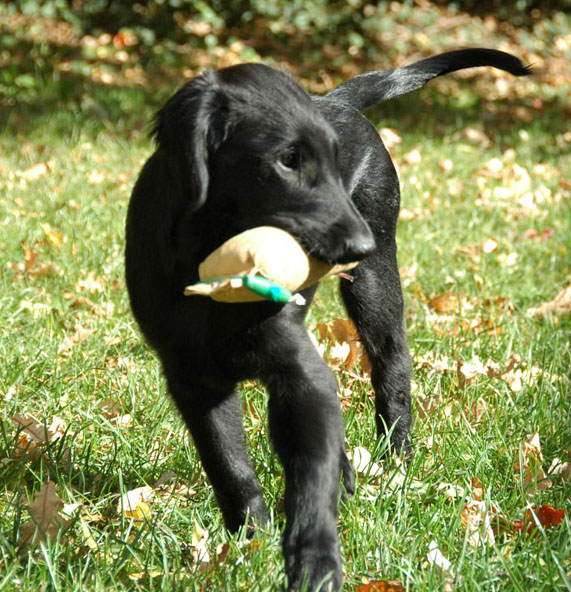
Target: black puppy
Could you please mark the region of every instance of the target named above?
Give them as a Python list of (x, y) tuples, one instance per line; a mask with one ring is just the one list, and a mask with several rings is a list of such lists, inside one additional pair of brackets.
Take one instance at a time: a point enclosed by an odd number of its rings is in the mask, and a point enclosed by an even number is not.
[(449, 52), (399, 69), (366, 73), (346, 82), (323, 97), (310, 97), (286, 74), (258, 64), (239, 65), (201, 76), (182, 87), (158, 113), (156, 128), (157, 149), (144, 166), (133, 192), (127, 218), (126, 273), (132, 309), (145, 337), (159, 355), (171, 393), (192, 434), (229, 529), (236, 530), (247, 521), (263, 524), (268, 518), (262, 492), (247, 455), (236, 385), (245, 378), (261, 378), (269, 392), (269, 430), (286, 475), (284, 551), (289, 587), (298, 590), (305, 578), (309, 590), (338, 590), (342, 585), (342, 572), (336, 524), (340, 476), (348, 492), (353, 490), (353, 472), (344, 449), (344, 432), (335, 379), (311, 343), (303, 322), (316, 287), (304, 291), (307, 305), (265, 303), (221, 304), (204, 297), (184, 297), (184, 287), (198, 280), (198, 264), (230, 236), (260, 225), (276, 226), (293, 234), (315, 256), (331, 264), (363, 260), (340, 287), (349, 315), (354, 320), (371, 361), (378, 434), (389, 433), (394, 449), (409, 448), (408, 434), (411, 422), (408, 350), (403, 325), (403, 301), (396, 259), (395, 231), (399, 206), (399, 184), (393, 164), (376, 130), (359, 112), (365, 107), (417, 89), (436, 76), (472, 66), (494, 66), (520, 76), (528, 73), (519, 60), (499, 51), (476, 49)]

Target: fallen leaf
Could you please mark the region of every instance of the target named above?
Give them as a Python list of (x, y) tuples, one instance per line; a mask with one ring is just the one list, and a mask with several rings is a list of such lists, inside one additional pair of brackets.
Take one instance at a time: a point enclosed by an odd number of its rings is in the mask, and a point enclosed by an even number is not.
[(499, 246), (498, 241), (492, 238), (488, 238), (483, 241), (480, 247), (482, 252), (488, 254), (497, 251)]
[(28, 181), (35, 181), (45, 175), (49, 172), (54, 169), (54, 161), (46, 161), (48, 162), (40, 163), (36, 164), (23, 171), (17, 171), (16, 175)]
[(93, 536), (89, 527), (86, 521), (81, 517), (80, 517), (79, 521), (81, 528), (82, 533), (86, 544), (91, 550), (97, 550), (99, 547), (97, 542)]
[(366, 448), (358, 446), (353, 450), (352, 459), (352, 464), (357, 472), (372, 477), (381, 475), (383, 472), (383, 468), (377, 463), (372, 462), (372, 458), (370, 453)]
[(475, 128), (467, 127), (464, 131), (462, 135), (466, 138), (471, 142), (479, 145), (482, 150), (487, 150), (491, 145), (491, 141), (484, 131)]
[(474, 547), (478, 547), (484, 544), (492, 546), (495, 544), (495, 536), (491, 524), (491, 519), (496, 516), (499, 512), (495, 505), (488, 506), (484, 501), (473, 500), (468, 502), (464, 507), (461, 513), (461, 518), (462, 522), (466, 528), (466, 532), (468, 543)]
[[(321, 323), (317, 325), (317, 329), (320, 335), (321, 340), (329, 340), (331, 344), (330, 353), (330, 360), (336, 367), (344, 369), (348, 371), (352, 370), (357, 364), (361, 364), (361, 369), (364, 374), (370, 374), (371, 368), (371, 364), (360, 338), (356, 327), (350, 319), (337, 318), (329, 323)], [(321, 349), (318, 344), (318, 350), (324, 352), (325, 348)]]
[(486, 367), (475, 353), (472, 360), (468, 362), (460, 360), (457, 360), (457, 369), (460, 387), (463, 387), (470, 382), (477, 376), (486, 376), (487, 373)]
[(564, 480), (569, 481), (571, 478), (571, 461), (563, 462), (558, 458), (554, 458), (548, 470), (548, 474), (555, 476), (561, 476)]
[(534, 228), (530, 228), (523, 233), (520, 238), (521, 241), (527, 240), (531, 240), (535, 242), (542, 242), (550, 238), (554, 235), (554, 231), (550, 229), (546, 229), (540, 232), (539, 232)]
[(511, 267), (515, 266), (517, 262), (519, 257), (515, 251), (510, 253), (503, 253), (499, 254), (497, 258), (499, 263), (505, 267)]
[(438, 165), (442, 172), (447, 173), (452, 171), (454, 167), (454, 162), (450, 159), (443, 159), (438, 162)]
[(18, 437), (17, 448), (17, 454), (21, 454), (26, 453), (31, 458), (35, 458), (40, 452), (40, 448), (49, 441), (57, 441), (65, 434), (67, 427), (65, 423), (61, 418), (54, 416), (50, 425), (46, 426), (34, 417), (30, 415), (15, 414), (11, 419), (19, 427), (23, 428)]
[(142, 579), (149, 578), (153, 578), (162, 576), (164, 572), (161, 570), (151, 570), (149, 571), (133, 572), (128, 575), (129, 579), (133, 581), (138, 581)]
[[(107, 176), (107, 172), (102, 170), (92, 170), (87, 176), (87, 182), (90, 184), (97, 184), (101, 183), (105, 180)], [(100, 81), (108, 84), (112, 82), (112, 80), (103, 80), (108, 73), (103, 73)]]
[(8, 269), (21, 275), (25, 275), (31, 281), (39, 277), (42, 277), (56, 273), (60, 275), (63, 273), (59, 267), (51, 263), (44, 263), (39, 260), (40, 255), (37, 249), (40, 243), (36, 242), (30, 247), (25, 244), (22, 240), (21, 245), (25, 262), (8, 262)]
[(476, 501), (482, 501), (484, 492), (482, 483), (477, 476), (472, 477), (471, 485), (472, 495)]
[(459, 312), (459, 299), (457, 295), (453, 292), (448, 291), (435, 298), (429, 300), (428, 305), (429, 307), (437, 312), (442, 313)]
[(57, 231), (52, 228), (50, 224), (46, 223), (41, 223), (40, 226), (46, 237), (49, 242), (55, 247), (59, 249), (63, 246), (63, 237), (62, 233)]
[(154, 490), (148, 486), (144, 486), (129, 491), (121, 496), (118, 507), (118, 513), (123, 515), (136, 521), (142, 522), (151, 518), (152, 512), (149, 505), (155, 496)]
[(553, 483), (551, 480), (547, 479), (542, 467), (543, 459), (540, 442), (539, 431), (527, 436), (522, 445), (522, 452), (521, 467), (519, 461), (514, 464), (514, 471), (519, 474), (523, 468), (523, 485), (528, 495), (533, 496), (538, 491), (544, 491), (552, 487)]
[(399, 273), (402, 283), (404, 287), (408, 287), (412, 282), (416, 280), (417, 275), (418, 265), (415, 261), (411, 265), (404, 267), (399, 268)]
[(379, 134), (385, 146), (389, 150), (402, 141), (400, 136), (396, 130), (388, 127), (384, 127), (379, 130)]
[(445, 557), (439, 549), (436, 541), (431, 541), (429, 544), (429, 551), (427, 555), (427, 559), (429, 563), (438, 567), (443, 571), (452, 574), (451, 570), (452, 566), (451, 562)]
[(359, 586), (355, 588), (355, 592), (404, 592), (405, 590), (404, 586), (400, 582), (396, 581), (373, 581)]
[(540, 304), (537, 308), (529, 308), (526, 313), (532, 316), (544, 318), (550, 313), (555, 314), (569, 314), (571, 311), (571, 284), (558, 293), (556, 297), (551, 301)]
[(17, 425), (23, 429), (18, 436), (17, 449), (17, 454), (27, 453), (32, 459), (38, 455), (37, 445), (43, 445), (49, 438), (46, 427), (34, 418), (28, 415), (15, 414), (11, 419)]
[(404, 155), (402, 158), (405, 162), (411, 165), (414, 164), (418, 164), (422, 161), (422, 157), (419, 149), (415, 148)]
[(524, 458), (524, 463), (529, 463), (530, 461), (534, 461), (543, 462), (543, 456), (541, 451), (541, 447), (539, 434), (538, 430), (532, 434), (527, 436), (526, 440), (522, 443), (522, 450)]
[(75, 285), (75, 292), (86, 292), (90, 294), (102, 293), (105, 289), (106, 281), (107, 281), (105, 277), (101, 277), (97, 278), (93, 272), (89, 272), (86, 277), (77, 281)]
[(419, 208), (409, 209), (411, 208), (402, 207), (399, 212), (399, 220), (407, 221), (415, 219), (422, 219), (426, 217), (427, 213), (426, 211)]
[(34, 502), (26, 506), (27, 509), (31, 516), (31, 519), (23, 524), (20, 529), (20, 539), (23, 547), (35, 546), (40, 543), (45, 542), (49, 539), (53, 539), (64, 529), (69, 525), (70, 521), (65, 519), (59, 512), (65, 506), (57, 494), (55, 484), (49, 480), (44, 487), (37, 495)]
[(195, 561), (201, 563), (204, 567), (210, 563), (210, 556), (208, 550), (209, 534), (208, 530), (204, 529), (195, 518), (193, 524), (191, 541), (192, 547), (192, 554)]
[(565, 511), (554, 508), (545, 504), (541, 506), (536, 506), (527, 510), (525, 518), (519, 522), (515, 522), (513, 526), (516, 532), (521, 532), (530, 535), (537, 531), (537, 526), (540, 525), (546, 530), (558, 525), (562, 522), (565, 517)]
[(87, 340), (91, 336), (97, 333), (97, 329), (91, 329), (83, 327), (80, 325), (76, 325), (75, 329), (73, 334), (68, 336), (64, 338), (58, 349), (58, 354), (60, 355), (69, 353), (73, 348)]
[(437, 490), (444, 494), (448, 499), (455, 499), (464, 498), (466, 495), (466, 489), (460, 485), (449, 483), (439, 483)]

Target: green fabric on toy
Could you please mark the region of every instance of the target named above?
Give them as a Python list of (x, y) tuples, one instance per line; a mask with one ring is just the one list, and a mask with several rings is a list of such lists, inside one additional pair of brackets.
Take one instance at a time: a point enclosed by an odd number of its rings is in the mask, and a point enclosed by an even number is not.
[(295, 301), (301, 304), (303, 299), (298, 292), (314, 284), (324, 277), (334, 275), (354, 268), (358, 262), (332, 266), (309, 255), (290, 233), (274, 227), (264, 226), (251, 229), (231, 238), (208, 256), (199, 266), (200, 282), (185, 288), (185, 296), (197, 295), (208, 296), (217, 301), (230, 303), (259, 301), (267, 299), (279, 302)]

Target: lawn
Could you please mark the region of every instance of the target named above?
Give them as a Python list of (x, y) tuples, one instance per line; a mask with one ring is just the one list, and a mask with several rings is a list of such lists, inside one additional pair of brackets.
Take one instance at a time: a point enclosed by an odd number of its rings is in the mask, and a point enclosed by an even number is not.
[(518, 80), (501, 73), (480, 70), (449, 76), (420, 91), (368, 111), (398, 165), (402, 188), (402, 212), (398, 230), (399, 260), (407, 308), (406, 321), (413, 361), (413, 457), (406, 468), (395, 456), (381, 463), (382, 445), (375, 444), (373, 395), (358, 343), (348, 340), (335, 280), (327, 280), (321, 287), (307, 324), (338, 377), (340, 402), (345, 411), (347, 448), (358, 469), (355, 495), (341, 504), (339, 522), (348, 590), (550, 591), (571, 589), (570, 484), (571, 455), (569, 322), (571, 133), (568, 129), (571, 44), (568, 15), (552, 13), (521, 29), (421, 2), (384, 15), (386, 35), (394, 31), (395, 49), (378, 56), (336, 62), (334, 46), (322, 61), (289, 51), (271, 54), (241, 41), (189, 55), (167, 44), (140, 68), (127, 35), (78, 38), (61, 21), (34, 18), (0, 7), (1, 58), (0, 103), (0, 378), (0, 591), (275, 590), (286, 584), (281, 553), (283, 474), (268, 438), (263, 384), (243, 384), (244, 418), (253, 461), (273, 513), (272, 524), (249, 542), (227, 532), (192, 444), (166, 392), (156, 358), (143, 342), (130, 313), (123, 273), (124, 221), (129, 195), (140, 168), (154, 147), (147, 136), (154, 111), (184, 79), (206, 66), (214, 67), (249, 58), (289, 67), (314, 92), (366, 67), (388, 67), (455, 47), (481, 45), (507, 50), (538, 66), (534, 77)]

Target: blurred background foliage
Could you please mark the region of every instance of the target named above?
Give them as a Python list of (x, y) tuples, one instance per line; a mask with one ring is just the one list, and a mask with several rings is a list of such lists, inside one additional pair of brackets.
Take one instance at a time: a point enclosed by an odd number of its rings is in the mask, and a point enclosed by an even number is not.
[[(225, 36), (238, 27), (259, 25), (260, 21), (274, 34), (290, 34), (294, 31), (311, 31), (315, 41), (326, 43), (334, 41), (365, 44), (378, 21), (395, 3), (388, 0), (206, 0), (141, 0), (132, 3), (119, 0), (16, 0), (9, 3), (25, 14), (62, 18), (73, 24), (77, 32), (86, 33), (97, 29), (115, 33), (123, 27), (135, 27), (148, 42), (162, 37), (181, 40), (189, 33), (186, 23), (197, 19), (207, 24), (212, 30), (206, 42), (212, 45), (226, 41)], [(571, 10), (571, 0), (436, 0), (436, 4), (458, 11), (465, 11), (477, 14), (492, 14), (500, 19), (509, 20), (513, 25), (524, 26), (533, 20), (533, 11)], [(410, 0), (397, 3), (409, 7), (423, 3)]]
[(132, 3), (121, 0), (0, 0), (0, 127), (46, 124), (40, 115), (53, 109), (73, 111), (73, 115), (93, 123), (93, 113), (102, 121), (117, 123), (132, 134), (134, 119), (149, 115), (141, 109), (154, 109), (182, 82), (209, 68), (218, 68), (245, 61), (261, 61), (290, 70), (309, 91), (320, 93), (365, 70), (393, 67), (451, 48), (483, 45), (514, 52), (527, 63), (549, 67), (548, 76), (543, 77), (547, 99), (555, 86), (569, 83), (558, 79), (558, 72), (566, 72), (570, 52), (568, 35), (571, 0), (431, 0), (141, 0)]

